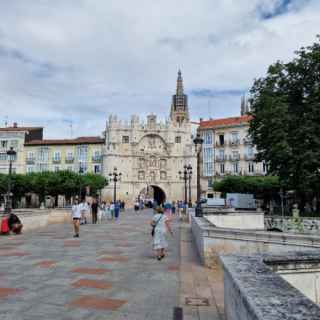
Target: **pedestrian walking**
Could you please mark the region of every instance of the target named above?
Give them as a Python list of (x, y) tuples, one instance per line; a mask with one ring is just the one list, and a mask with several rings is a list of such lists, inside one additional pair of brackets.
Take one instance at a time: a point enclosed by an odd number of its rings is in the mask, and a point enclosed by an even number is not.
[(74, 231), (74, 237), (79, 237), (80, 228), (81, 210), (80, 203), (79, 205), (78, 200), (75, 200), (74, 204), (72, 206), (72, 211), (71, 216), (73, 221)]
[(168, 219), (172, 219), (172, 205), (170, 201), (166, 201), (164, 205), (165, 215), (166, 215)]
[(114, 217), (115, 211), (115, 204), (112, 202), (111, 202), (110, 207), (111, 221)]
[(90, 209), (89, 205), (88, 204), (85, 200), (86, 199), (82, 199), (81, 203), (78, 204), (80, 212), (81, 212), (80, 223), (81, 225), (86, 224), (87, 224), (87, 218), (86, 216)]
[(116, 220), (118, 220), (120, 213), (120, 203), (118, 202), (116, 202), (114, 208), (114, 215)]
[(94, 198), (92, 203), (91, 206), (92, 222), (94, 224), (98, 223), (97, 222), (98, 206), (98, 202), (96, 198)]
[(166, 236), (167, 232), (169, 232), (173, 237), (173, 232), (170, 225), (170, 219), (168, 219), (164, 213), (163, 209), (159, 207), (156, 211), (157, 211), (152, 220), (150, 223), (153, 229), (153, 249), (154, 249), (156, 253), (156, 257), (159, 261), (163, 259), (164, 258), (166, 254), (165, 250), (166, 250), (168, 246), (168, 241), (167, 243)]

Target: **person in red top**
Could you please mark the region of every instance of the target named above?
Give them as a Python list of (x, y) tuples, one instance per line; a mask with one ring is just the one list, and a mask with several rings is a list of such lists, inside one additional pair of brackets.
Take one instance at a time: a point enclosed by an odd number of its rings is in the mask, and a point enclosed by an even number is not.
[(14, 232), (16, 234), (21, 234), (23, 226), (20, 219), (19, 219), (17, 215), (16, 215), (11, 212), (8, 221), (10, 231)]

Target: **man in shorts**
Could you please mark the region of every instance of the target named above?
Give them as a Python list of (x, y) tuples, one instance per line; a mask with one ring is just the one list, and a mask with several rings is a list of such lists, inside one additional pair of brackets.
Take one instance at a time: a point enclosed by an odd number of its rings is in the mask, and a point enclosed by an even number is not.
[(81, 209), (77, 199), (75, 201), (72, 207), (72, 217), (74, 228), (74, 233), (75, 231), (74, 237), (79, 237), (80, 225), (81, 213)]

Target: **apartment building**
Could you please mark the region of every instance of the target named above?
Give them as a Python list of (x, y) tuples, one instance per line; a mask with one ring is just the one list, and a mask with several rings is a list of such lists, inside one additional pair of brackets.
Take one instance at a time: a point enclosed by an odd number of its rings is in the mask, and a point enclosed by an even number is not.
[(80, 173), (89, 173), (102, 174), (102, 167), (104, 139), (100, 137), (80, 137), (75, 139), (56, 139), (32, 140), (25, 143), (25, 167), (26, 173), (50, 171), (55, 171), (68, 170)]
[(221, 179), (225, 176), (230, 175), (234, 175), (257, 176), (266, 174), (267, 168), (265, 162), (255, 162), (256, 149), (251, 140), (248, 132), (251, 116), (244, 114), (243, 116), (201, 121), (198, 129), (204, 140), (202, 152), (202, 170), (201, 174), (203, 187), (207, 186), (209, 191), (212, 186), (212, 182)]
[(18, 123), (14, 123), (12, 126), (0, 128), (0, 173), (7, 174), (9, 169), (9, 160), (7, 155), (7, 151), (13, 148), (16, 153), (15, 158), (13, 162), (12, 171), (18, 173), (25, 173), (25, 158), (24, 154), (25, 150), (25, 144), (32, 140), (41, 140), (43, 137), (43, 127), (18, 127)]
[(0, 173), (8, 174), (9, 168), (9, 162), (7, 152), (11, 147), (17, 152), (13, 162), (12, 171), (16, 173), (26, 173), (52, 171), (68, 170), (80, 173), (91, 173), (102, 174), (103, 154), (105, 139), (101, 137), (81, 137), (73, 139), (43, 139), (43, 127), (19, 127), (17, 123), (14, 123), (13, 126), (0, 128)]

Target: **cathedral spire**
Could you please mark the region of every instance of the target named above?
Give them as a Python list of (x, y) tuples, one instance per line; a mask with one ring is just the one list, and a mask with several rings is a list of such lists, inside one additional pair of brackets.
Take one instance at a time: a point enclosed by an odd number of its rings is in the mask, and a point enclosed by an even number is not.
[(179, 69), (178, 73), (177, 84), (176, 95), (182, 95), (184, 94), (183, 81), (181, 70)]
[(188, 98), (184, 93), (183, 80), (181, 71), (179, 68), (178, 74), (176, 92), (176, 94), (172, 96), (171, 114), (170, 116), (172, 121), (179, 124), (180, 126), (184, 121), (188, 122), (189, 120)]

